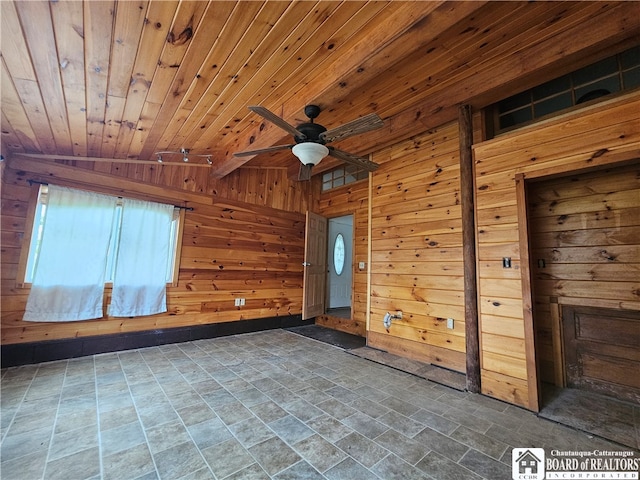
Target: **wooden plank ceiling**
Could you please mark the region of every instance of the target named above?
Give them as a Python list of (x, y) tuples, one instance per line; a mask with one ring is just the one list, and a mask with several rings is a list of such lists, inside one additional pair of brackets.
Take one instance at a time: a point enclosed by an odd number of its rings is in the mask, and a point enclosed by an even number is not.
[[(195, 154), (212, 154), (212, 173), (219, 178), (245, 164), (297, 169), (297, 161), (289, 151), (236, 159), (233, 152), (292, 142), (288, 134), (246, 109), (250, 105), (263, 105), (294, 125), (305, 120), (303, 106), (313, 103), (324, 109), (317, 120), (329, 129), (374, 111), (386, 121), (384, 129), (343, 140), (336, 147), (361, 155), (456, 118), (457, 105), (468, 102), (476, 109), (538, 82), (611, 54), (638, 42), (640, 17), (637, 2), (545, 2), (283, 1), (58, 1), (1, 1), (2, 107), (2, 154), (26, 153), (123, 159), (154, 160), (156, 151), (186, 148)], [(323, 160), (324, 168), (337, 162)]]

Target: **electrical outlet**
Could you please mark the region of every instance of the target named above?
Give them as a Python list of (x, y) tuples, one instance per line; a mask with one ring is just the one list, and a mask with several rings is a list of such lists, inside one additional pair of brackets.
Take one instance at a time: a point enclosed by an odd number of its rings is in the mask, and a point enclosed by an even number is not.
[(240, 298), (240, 306), (245, 306), (245, 298)]
[(364, 262), (359, 262), (359, 270), (364, 270), (366, 266), (366, 263)]
[(235, 298), (234, 303), (234, 304), (236, 307), (240, 306), (240, 300), (242, 299), (238, 298)]
[(454, 319), (452, 318), (448, 318), (447, 321), (447, 328), (450, 329), (454, 329)]

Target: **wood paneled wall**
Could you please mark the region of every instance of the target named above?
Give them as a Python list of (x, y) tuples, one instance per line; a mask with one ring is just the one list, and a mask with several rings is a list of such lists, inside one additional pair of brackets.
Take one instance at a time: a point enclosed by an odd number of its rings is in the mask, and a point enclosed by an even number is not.
[[(459, 194), (459, 144), (457, 124), (449, 124), (375, 154), (374, 160), (382, 165), (373, 175), (372, 183), (371, 228), (371, 307), (367, 338), (370, 346), (463, 372), (465, 368), (465, 328), (464, 317), (461, 208)], [(390, 328), (384, 328), (383, 321), (385, 312), (403, 311), (402, 320), (394, 319)], [(447, 329), (447, 318), (454, 319), (454, 329)]]
[[(535, 355), (531, 290), (527, 284), (529, 251), (526, 238), (521, 238), (520, 232), (526, 232), (526, 199), (522, 193), (527, 180), (571, 173), (613, 164), (640, 156), (640, 93), (636, 92), (523, 128), (474, 146), (477, 222), (482, 392), (487, 394), (534, 410), (538, 409), (536, 360)], [(513, 268), (502, 268), (503, 257), (511, 257)], [(633, 305), (638, 309), (638, 303), (626, 302), (626, 306)]]
[[(216, 198), (232, 200), (292, 212), (305, 213), (308, 209), (317, 208), (320, 178), (316, 177), (309, 182), (300, 182), (294, 179), (288, 178), (286, 169), (270, 168), (242, 167), (221, 179), (217, 179), (213, 177), (208, 177), (206, 194)], [(297, 162), (297, 159), (292, 156), (291, 162)], [(296, 172), (297, 177), (297, 169), (292, 169)]]
[(534, 321), (536, 336), (536, 347), (542, 380), (564, 386), (561, 324), (562, 306), (599, 307), (616, 310), (640, 310), (640, 158), (634, 164), (532, 183), (528, 187), (528, 203), (531, 231), (532, 273), (535, 296)]
[[(288, 181), (285, 170), (252, 171), (240, 182), (233, 177), (226, 182), (219, 180), (213, 195), (145, 183), (108, 174), (54, 163), (14, 158), (3, 171), (1, 232), (2, 236), (2, 312), (1, 316), (2, 344), (20, 343), (54, 339), (166, 328), (297, 314), (301, 313), (304, 230), (304, 214), (311, 197), (305, 196), (310, 184)], [(191, 206), (194, 210), (185, 212), (184, 232), (178, 286), (168, 288), (168, 313), (129, 319), (106, 317), (100, 320), (60, 323), (36, 323), (21, 321), (29, 289), (16, 287), (17, 268), (26, 225), (29, 199), (37, 185), (29, 186), (29, 179), (80, 187), (110, 193)], [(246, 298), (246, 306), (234, 307), (235, 297)], [(296, 211), (284, 211), (283, 206), (296, 207)], [(179, 172), (167, 177), (178, 178)], [(108, 290), (105, 294), (105, 306), (109, 295)], [(233, 198), (220, 198), (223, 194)]]
[[(316, 318), (316, 323), (331, 328), (362, 336), (366, 336), (367, 302), (367, 274), (369, 266), (368, 251), (368, 225), (369, 183), (367, 179), (321, 193), (319, 202), (318, 213), (328, 218), (332, 218), (352, 214), (354, 231), (353, 238), (353, 249), (352, 276), (353, 280), (352, 295), (352, 314), (351, 319), (347, 319), (323, 315)], [(365, 269), (361, 270), (358, 265), (361, 261), (365, 263)]]
[[(357, 273), (354, 283), (354, 319), (362, 323), (369, 314), (368, 345), (463, 372), (465, 368), (461, 216), (459, 201), (459, 145), (457, 124), (449, 124), (375, 153), (373, 160), (381, 164), (370, 180), (320, 195), (318, 183), (290, 184), (283, 169), (279, 175), (263, 170), (214, 182), (199, 176), (191, 182), (188, 171), (163, 174), (149, 182), (129, 170), (127, 177), (30, 160), (12, 160), (2, 174), (2, 344), (265, 317), (301, 312), (304, 211), (308, 209), (329, 216), (353, 213), (356, 227), (354, 264), (368, 260), (370, 273)], [(528, 263), (527, 212), (524, 184), (530, 180), (559, 176), (617, 164), (640, 157), (640, 92), (636, 92), (523, 128), (474, 146), (482, 389), (485, 394), (535, 410), (538, 406), (531, 290), (527, 282)], [(163, 199), (195, 207), (186, 216), (179, 286), (169, 289), (169, 314), (135, 319), (113, 319), (57, 325), (20, 322), (28, 290), (15, 288), (17, 261), (26, 222), (26, 210), (31, 189), (25, 180), (33, 177), (159, 200)], [(636, 289), (617, 300), (624, 309), (640, 309)], [(382, 321), (385, 312), (403, 311), (403, 318), (385, 330)], [(247, 305), (240, 309), (232, 305), (234, 297), (246, 297)], [(503, 257), (510, 257), (512, 268), (503, 268)], [(447, 329), (447, 318), (454, 319), (454, 329)], [(367, 276), (370, 281), (371, 296), (367, 298)], [(608, 201), (621, 201), (615, 193)], [(370, 223), (363, 212), (370, 210)], [(365, 246), (370, 241), (371, 257)]]

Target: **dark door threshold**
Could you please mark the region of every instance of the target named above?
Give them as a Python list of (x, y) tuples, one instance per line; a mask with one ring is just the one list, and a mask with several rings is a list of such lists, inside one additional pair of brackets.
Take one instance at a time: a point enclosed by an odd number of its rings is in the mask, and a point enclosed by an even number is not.
[(288, 328), (285, 330), (310, 338), (348, 350), (363, 347), (366, 343), (366, 339), (362, 337), (317, 325), (309, 325), (307, 326), (300, 326)]

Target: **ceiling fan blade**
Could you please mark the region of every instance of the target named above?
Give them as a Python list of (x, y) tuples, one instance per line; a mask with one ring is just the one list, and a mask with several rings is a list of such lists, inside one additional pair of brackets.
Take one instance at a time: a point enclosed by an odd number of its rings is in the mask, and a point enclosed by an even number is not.
[(380, 166), (376, 163), (371, 161), (367, 158), (358, 156), (341, 150), (339, 150), (332, 146), (328, 146), (329, 151), (329, 155), (340, 160), (344, 161), (346, 163), (357, 166), (363, 169), (369, 171), (373, 171), (375, 170)]
[(248, 108), (252, 111), (262, 116), (262, 117), (276, 125), (292, 135), (301, 139), (302, 140), (306, 139), (306, 136), (296, 128), (266, 108), (261, 106), (249, 106)]
[(260, 149), (252, 150), (251, 151), (235, 152), (233, 155), (237, 157), (250, 156), (277, 151), (281, 150), (290, 149), (296, 144), (288, 144), (286, 145), (277, 145)]
[(377, 129), (382, 127), (384, 123), (380, 117), (376, 113), (372, 113), (359, 118), (337, 127), (326, 131), (320, 134), (320, 139), (327, 143), (346, 138), (355, 135)]
[(299, 181), (303, 181), (310, 180), (311, 176), (311, 172), (313, 165), (311, 164), (306, 165), (300, 164), (299, 174), (298, 175), (298, 179)]

